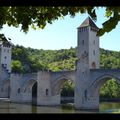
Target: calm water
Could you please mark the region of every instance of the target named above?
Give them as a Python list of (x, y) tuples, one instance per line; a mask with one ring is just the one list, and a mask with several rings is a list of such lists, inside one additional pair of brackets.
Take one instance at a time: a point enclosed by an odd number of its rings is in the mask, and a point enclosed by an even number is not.
[(104, 102), (100, 103), (99, 109), (100, 107), (99, 111), (85, 111), (75, 110), (73, 106), (73, 104), (61, 105), (62, 106), (51, 107), (35, 106), (33, 106), (29, 104), (25, 104), (11, 103), (8, 101), (4, 101), (0, 100), (0, 113), (120, 113), (120, 102)]

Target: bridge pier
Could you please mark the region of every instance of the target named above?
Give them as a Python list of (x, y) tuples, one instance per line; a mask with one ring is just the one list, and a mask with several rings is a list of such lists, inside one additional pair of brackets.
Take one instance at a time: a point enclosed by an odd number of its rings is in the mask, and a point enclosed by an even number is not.
[(82, 97), (81, 99), (76, 98), (75, 105), (75, 109), (84, 110), (98, 110), (99, 108), (99, 101), (98, 96), (96, 97), (95, 95), (94, 98), (88, 98), (86, 99)]
[(92, 80), (94, 80), (94, 79), (93, 75), (89, 74), (91, 73), (90, 70), (87, 70), (87, 72), (86, 76), (84, 76), (82, 75), (80, 70), (77, 70), (76, 73), (76, 77), (75, 86), (76, 84), (75, 91), (75, 109), (84, 110), (98, 110), (99, 108), (99, 89), (97, 89), (90, 87)]
[(53, 95), (51, 89), (51, 81), (50, 80), (51, 76), (50, 72), (44, 71), (39, 71), (38, 74), (38, 80), (37, 78), (38, 82), (38, 88), (37, 92), (38, 90), (37, 95), (37, 105), (43, 105), (48, 106), (48, 105), (52, 106), (56, 105), (60, 105), (60, 94), (56, 95)]

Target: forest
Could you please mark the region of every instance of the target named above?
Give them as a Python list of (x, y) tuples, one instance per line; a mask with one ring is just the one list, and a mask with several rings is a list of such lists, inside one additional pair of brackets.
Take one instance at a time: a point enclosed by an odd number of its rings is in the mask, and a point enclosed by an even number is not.
[[(65, 49), (55, 50), (49, 50), (37, 49), (29, 48), (31, 47), (26, 48), (22, 46), (17, 45), (13, 45), (12, 52), (12, 62), (11, 64), (13, 73), (27, 73), (36, 72), (40, 70), (54, 71), (69, 70), (74, 70), (75, 68), (75, 63), (77, 59), (76, 54), (76, 48)], [(112, 68), (120, 68), (120, 52), (115, 51), (107, 50), (100, 48), (100, 68), (105, 68), (103, 69)], [(110, 80), (109, 80), (101, 87), (100, 92), (100, 98), (110, 98), (108, 99), (115, 98), (119, 98), (120, 96), (120, 86), (117, 82), (116, 80), (112, 79)], [(73, 96), (74, 94), (74, 85), (73, 85), (68, 81), (63, 84), (61, 94), (63, 96)]]

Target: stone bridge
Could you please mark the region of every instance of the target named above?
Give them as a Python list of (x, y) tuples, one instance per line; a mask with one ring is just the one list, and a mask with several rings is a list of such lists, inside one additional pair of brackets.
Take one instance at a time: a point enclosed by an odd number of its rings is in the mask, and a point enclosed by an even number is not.
[(75, 71), (61, 71), (57, 72), (45, 71), (39, 71), (38, 73), (20, 74), (11, 74), (10, 81), (11, 90), (10, 97), (11, 101), (16, 102), (32, 102), (32, 93), (34, 84), (37, 83), (38, 88), (35, 88), (37, 93), (37, 98), (36, 98), (39, 105), (43, 105), (60, 104), (60, 90), (63, 84), (66, 80), (70, 80), (73, 84), (75, 80)]
[[(16, 102), (32, 102), (32, 93), (34, 84), (37, 83), (37, 89), (36, 87), (37, 96), (36, 96), (38, 106), (39, 105), (59, 105), (60, 103), (60, 91), (63, 84), (66, 80), (70, 80), (74, 85), (75, 83), (75, 81), (76, 71), (72, 70), (74, 71), (61, 71), (57, 72), (47, 71), (39, 71), (38, 73), (20, 74), (11, 74), (10, 81), (11, 79), (10, 86), (11, 86), (10, 97), (11, 101)], [(120, 69), (90, 69), (89, 76), (89, 80), (85, 83), (83, 84), (87, 84), (85, 86), (83, 98), (82, 98), (84, 107), (90, 107), (91, 104), (94, 108), (96, 107), (97, 108), (99, 104), (99, 90), (102, 85), (108, 80), (112, 78), (116, 79), (118, 82), (119, 84), (120, 82)], [(80, 86), (81, 88), (81, 85)]]

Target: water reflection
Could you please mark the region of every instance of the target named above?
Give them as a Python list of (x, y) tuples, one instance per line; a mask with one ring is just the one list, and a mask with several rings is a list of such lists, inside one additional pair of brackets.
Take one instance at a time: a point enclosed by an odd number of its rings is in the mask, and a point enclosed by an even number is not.
[(100, 113), (120, 113), (120, 102), (102, 102), (101, 104), (100, 102), (99, 109), (100, 109)]
[(64, 104), (60, 106), (56, 106), (52, 107), (48, 106), (37, 106), (29, 104), (24, 104), (12, 103), (8, 101), (0, 101), (0, 113), (120, 113), (120, 102), (112, 103), (114, 102), (104, 102), (100, 103), (99, 110), (100, 111), (93, 111), (89, 110), (91, 111), (76, 110), (74, 109), (74, 105), (72, 104)]

